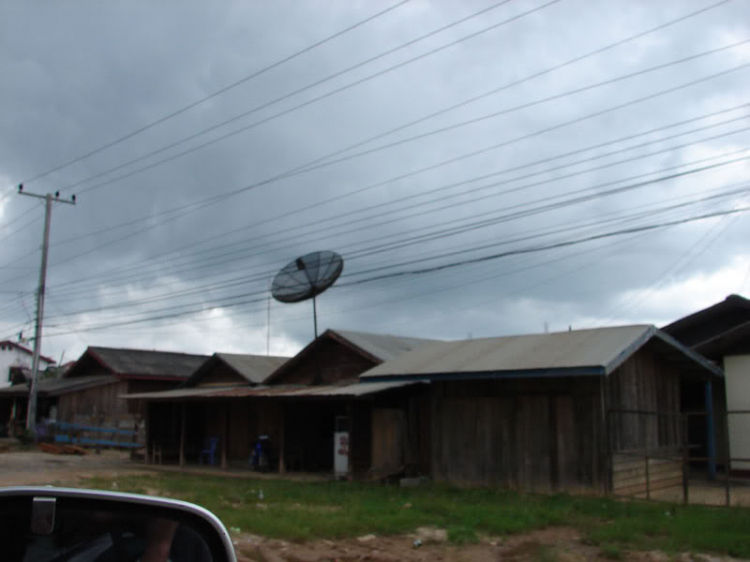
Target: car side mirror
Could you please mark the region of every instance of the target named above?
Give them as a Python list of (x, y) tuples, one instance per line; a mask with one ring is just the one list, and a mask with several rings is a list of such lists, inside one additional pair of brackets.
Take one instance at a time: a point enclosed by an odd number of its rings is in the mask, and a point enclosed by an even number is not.
[(237, 562), (233, 546), (225, 527), (217, 517), (204, 508), (182, 501), (125, 493), (50, 487), (0, 487), (0, 546), (3, 560), (12, 562)]

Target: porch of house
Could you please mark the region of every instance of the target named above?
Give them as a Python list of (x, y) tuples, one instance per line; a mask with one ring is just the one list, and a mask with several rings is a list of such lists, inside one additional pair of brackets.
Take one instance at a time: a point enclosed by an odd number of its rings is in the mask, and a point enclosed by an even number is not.
[[(293, 473), (308, 478), (312, 475), (334, 475), (334, 440), (337, 430), (348, 432), (345, 449), (353, 442), (357, 442), (342, 471), (348, 474), (364, 464), (369, 467), (369, 416), (364, 416), (346, 400), (319, 401), (315, 402), (265, 399), (247, 400), (224, 400), (210, 401), (152, 402), (148, 407), (146, 463), (171, 469), (184, 469), (188, 471), (221, 471), (238, 474)], [(259, 467), (253, 464), (253, 450), (261, 438), (265, 455), (263, 466)]]
[[(148, 402), (145, 463), (170, 467), (217, 469), (227, 471), (331, 476), (336, 475), (359, 479), (381, 478), (402, 472), (429, 474), (429, 441), (423, 434), (429, 426), (429, 402), (426, 397), (386, 392), (376, 398), (265, 398), (254, 397)], [(262, 435), (266, 462), (261, 468), (253, 464), (253, 451)]]

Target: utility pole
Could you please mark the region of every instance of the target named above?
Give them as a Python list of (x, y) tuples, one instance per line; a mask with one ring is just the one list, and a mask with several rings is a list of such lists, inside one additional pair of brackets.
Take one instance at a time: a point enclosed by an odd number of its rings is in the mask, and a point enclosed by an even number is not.
[(39, 277), (39, 285), (37, 293), (37, 308), (32, 366), (32, 375), (30, 385), (26, 429), (32, 432), (35, 427), (37, 404), (37, 384), (42, 335), (42, 329), (44, 313), (44, 301), (46, 286), (46, 275), (52, 205), (53, 202), (58, 202), (75, 205), (76, 201), (75, 194), (69, 200), (59, 199), (59, 190), (54, 195), (50, 193), (43, 195), (25, 192), (22, 183), (18, 187), (18, 194), (34, 197), (45, 200), (45, 219), (41, 266)]

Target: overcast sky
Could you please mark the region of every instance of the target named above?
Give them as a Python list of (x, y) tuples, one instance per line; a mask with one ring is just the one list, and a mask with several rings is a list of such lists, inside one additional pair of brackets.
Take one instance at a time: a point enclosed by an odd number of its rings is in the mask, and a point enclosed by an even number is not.
[[(43, 201), (14, 193), (22, 181), (27, 192), (77, 195), (76, 206), (55, 203), (52, 215), (43, 354), (74, 359), (90, 344), (185, 351), (267, 353), (270, 284), (274, 273), (298, 256), (319, 250), (336, 250), (346, 261), (340, 281), (318, 299), (319, 327), (451, 339), (559, 330), (626, 323), (666, 323), (734, 293), (750, 294), (750, 163), (750, 1), (593, 1), (591, 0), (426, 1), (22, 2), (0, 3), (0, 290), (0, 337), (32, 336), (44, 214)], [(291, 355), (313, 338), (312, 304), (270, 303), (270, 352)]]

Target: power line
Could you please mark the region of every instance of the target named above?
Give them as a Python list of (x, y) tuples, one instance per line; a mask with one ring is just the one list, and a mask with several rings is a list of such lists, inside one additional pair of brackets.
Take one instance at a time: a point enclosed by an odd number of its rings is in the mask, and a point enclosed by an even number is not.
[[(618, 319), (636, 309), (646, 301), (656, 289), (663, 286), (671, 272), (673, 277), (677, 277), (696, 259), (704, 252), (730, 227), (739, 219), (741, 215), (733, 216), (726, 216), (705, 233), (693, 244), (646, 286), (638, 295), (622, 305), (615, 307), (603, 316), (604, 320)], [(705, 242), (701, 250), (700, 245)], [(603, 325), (602, 321), (597, 325)], [(680, 263), (685, 260), (681, 267)], [(694, 255), (690, 257), (694, 250)], [(722, 229), (722, 223), (725, 223)]]
[(378, 12), (283, 58), (207, 95), (160, 118), (68, 161), (47, 170), (25, 180), (21, 183), (30, 183), (89, 158), (176, 117), (236, 87), (246, 83), (323, 45), (396, 9), (408, 3), (411, 0), (402, 0), (385, 9)]
[(562, 248), (611, 237), (665, 228), (702, 220), (740, 213), (750, 210), (750, 206), (718, 212), (705, 214), (699, 216), (651, 225), (629, 228), (590, 236), (574, 240), (558, 242), (542, 246), (512, 250), (480, 257), (427, 267), (413, 270), (392, 272), (350, 282), (338, 286), (359, 285), (396, 277), (420, 275), (463, 266), (475, 263), (479, 263), (511, 256)]
[[(670, 209), (674, 209), (707, 200), (714, 199), (720, 195), (718, 195), (711, 197), (706, 197), (692, 202), (682, 203), (678, 205), (674, 205), (657, 209), (651, 211), (647, 211), (637, 214), (642, 217), (651, 216), (669, 211)], [(637, 216), (634, 215), (629, 219), (626, 217), (622, 220), (615, 222), (621, 222), (631, 220)], [(363, 308), (369, 308), (373, 305), (368, 305), (356, 307), (360, 309)], [(605, 224), (608, 222), (599, 220), (591, 224), (601, 223)], [(548, 263), (550, 263), (558, 260), (547, 260)], [(164, 325), (164, 322), (160, 322), (160, 325)], [(474, 274), (472, 274), (471, 278), (474, 279)], [(564, 230), (558, 230), (558, 232), (562, 232)], [(242, 306), (247, 306), (247, 304), (242, 304)], [(546, 235), (550, 233), (546, 233), (542, 235)], [(343, 311), (350, 310), (351, 309), (346, 309)], [(610, 222), (609, 225), (614, 224)], [(248, 295), (241, 295), (244, 296), (250, 296)], [(395, 299), (398, 300), (404, 300), (402, 299)], [(525, 238), (528, 240), (529, 238)]]
[[(223, 121), (138, 157), (103, 172), (66, 186), (60, 190), (69, 190), (179, 146), (298, 95), (408, 47), (502, 6), (513, 0), (503, 0), (497, 3), (428, 33), (322, 78), (314, 81), (302, 87), (263, 103)], [(541, 10), (562, 0), (550, 0), (548, 3), (475, 32), (407, 60), (344, 85), (259, 120), (243, 127), (133, 172), (128, 173), (115, 179), (117, 181), (191, 153), (286, 115), (369, 81), (399, 69), (468, 40)], [(108, 180), (101, 183), (78, 190), (83, 193), (109, 185), (113, 182)]]
[[(636, 184), (632, 184), (604, 192), (599, 192), (592, 196), (573, 198), (561, 203), (554, 203), (550, 205), (543, 205), (525, 213), (526, 217), (532, 212), (536, 213), (540, 212), (544, 212), (551, 209), (578, 203), (595, 198), (608, 196), (639, 188), (651, 184), (670, 180), (679, 177), (683, 177), (689, 174), (710, 170), (727, 163), (723, 163), (666, 176), (664, 176)], [(450, 252), (444, 252), (438, 256), (434, 257), (417, 260), (412, 259), (405, 263), (394, 264), (384, 267), (388, 269), (399, 267), (404, 265), (417, 263), (421, 261), (425, 261), (448, 257), (459, 254), (463, 254), (467, 251), (465, 250)], [(74, 314), (80, 314), (93, 312), (115, 308), (119, 308), (123, 305), (111, 305), (92, 309), (78, 311)], [(505, 239), (503, 242), (477, 246), (472, 247), (472, 251), (477, 251), (486, 249), (508, 243)], [(364, 275), (375, 272), (381, 271), (385, 268), (383, 267), (361, 271), (344, 276), (343, 278), (360, 275)], [(234, 298), (246, 298), (253, 295), (262, 294), (265, 290), (248, 293), (243, 293)], [(263, 280), (267, 279), (267, 274), (258, 275), (258, 279)], [(500, 219), (508, 220), (506, 219), (514, 214), (507, 214)], [(479, 223), (482, 227), (487, 226), (486, 221), (482, 221)], [(132, 307), (134, 303), (129, 300), (128, 306)], [(246, 278), (239, 283), (249, 283)], [(202, 287), (200, 292), (205, 292), (206, 288)], [(346, 283), (338, 285), (346, 287)], [(589, 190), (577, 190), (580, 192)], [(445, 237), (445, 233), (439, 237)], [(518, 241), (522, 241), (526, 239), (519, 239)], [(592, 191), (598, 188), (591, 188)], [(609, 220), (606, 224), (610, 224)], [(191, 292), (198, 290), (194, 289)]]
[[(415, 276), (513, 256), (547, 251), (574, 246), (602, 239), (650, 231), (707, 219), (736, 214), (748, 211), (750, 207), (743, 207), (667, 222), (623, 229), (566, 241), (561, 241), (546, 245), (517, 249), (470, 259), (418, 269), (381, 274), (347, 283), (347, 285), (359, 285), (397, 277), (410, 276)], [(252, 303), (265, 302), (265, 297), (261, 297), (238, 302), (201, 307), (177, 313), (168, 313), (148, 318), (142, 318), (82, 328), (75, 331), (80, 332), (97, 331), (113, 327), (139, 324), (189, 315), (216, 308), (234, 307)], [(65, 335), (69, 332), (57, 332), (47, 337)]]
[[(708, 6), (648, 29), (548, 68), (476, 96), (471, 97), (463, 101), (392, 129), (384, 133), (379, 134), (292, 169), (269, 180), (274, 181), (305, 171), (309, 167), (353, 149), (459, 108), (466, 105), (508, 89), (599, 54), (677, 24), (725, 4), (732, 0), (722, 0)], [(207, 143), (136, 170), (88, 188), (83, 191), (89, 191), (129, 177), (193, 152), (220, 141), (228, 137), (220, 137)], [(143, 157), (81, 181), (67, 187), (70, 188), (98, 178), (141, 160), (154, 155), (150, 153)], [(243, 128), (227, 136), (233, 136), (247, 129)], [(165, 150), (174, 146), (170, 145)], [(494, 5), (490, 9), (498, 6)]]
[[(496, 192), (459, 203), (457, 205), (465, 205), (490, 198), (497, 197), (551, 183), (630, 162), (640, 159), (656, 156), (660, 154), (689, 146), (706, 142), (706, 138), (662, 150), (648, 153), (590, 168), (579, 170), (569, 174), (544, 179), (534, 183), (529, 183), (502, 191)], [(361, 221), (370, 220), (385, 215), (392, 217), (394, 212), (402, 211), (428, 204), (433, 204), (454, 196), (450, 195), (440, 198), (398, 209), (389, 211), (354, 221), (336, 224), (331, 227), (309, 231), (303, 234), (308, 242), (318, 242), (329, 238), (334, 235), (328, 235), (316, 238), (309, 238), (315, 233), (324, 232), (333, 228), (340, 228), (349, 225), (356, 225), (354, 229), (337, 233), (338, 236), (344, 235), (386, 225), (394, 222), (398, 222), (415, 215), (410, 215), (405, 217), (391, 218), (383, 222), (367, 225)], [(664, 142), (665, 138), (662, 138), (622, 149), (567, 163), (550, 168), (482, 186), (458, 194), (464, 196), (474, 192), (486, 190), (490, 188), (530, 178), (536, 176), (545, 176), (552, 172), (572, 166), (610, 156), (617, 153), (636, 149), (654, 143)], [(207, 267), (213, 267), (231, 262), (232, 260), (218, 260), (227, 256), (238, 255), (253, 251), (255, 257), (259, 256), (258, 250), (270, 245), (266, 244), (256, 244), (248, 248), (210, 256), (202, 261), (209, 262), (200, 267), (196, 267), (198, 262), (184, 265), (170, 271), (172, 275)], [(692, 164), (724, 158), (733, 154), (729, 153), (715, 156), (683, 164), (669, 168), (628, 177), (594, 186), (583, 191), (592, 191), (619, 183), (653, 175), (657, 173), (679, 168)], [(88, 285), (101, 282), (102, 277), (100, 275), (96, 281), (81, 284), (78, 280), (58, 285), (58, 289), (66, 285), (73, 286), (76, 292), (89, 293)], [(425, 214), (447, 209), (454, 209), (456, 205), (451, 205), (420, 212), (418, 216), (424, 216)], [(720, 138), (737, 132), (732, 132), (714, 136), (709, 139)], [(139, 278), (143, 273), (132, 272), (131, 278)], [(273, 274), (273, 270), (261, 273), (261, 277)], [(128, 277), (118, 276), (118, 282), (127, 281)], [(63, 290), (63, 293), (70, 297), (71, 293)], [(286, 241), (290, 238), (284, 238), (279, 241)], [(439, 188), (430, 191), (434, 192), (443, 188)], [(746, 152), (747, 149), (734, 152)], [(449, 224), (443, 221), (442, 226)], [(378, 240), (384, 240), (381, 235)], [(362, 243), (354, 243), (355, 246)]]
[[(671, 151), (675, 149), (705, 142), (706, 138), (700, 140), (660, 151), (651, 152), (647, 154), (626, 159), (591, 168), (576, 171), (570, 174), (548, 178), (538, 182), (525, 184), (514, 188), (499, 192), (494, 193), (459, 203), (458, 205), (462, 205), (472, 203), (492, 197), (496, 197), (554, 182), (607, 168), (614, 165), (619, 165), (643, 158), (656, 156), (662, 153)], [(689, 165), (724, 158), (732, 154), (723, 154), (660, 170), (631, 176), (613, 181), (603, 183), (578, 191), (579, 193), (596, 191), (608, 186), (640, 178), (652, 176), (657, 173), (666, 171), (670, 169), (677, 169)], [(485, 190), (491, 187), (517, 181), (539, 175), (545, 176), (551, 172), (567, 167), (575, 165), (602, 157), (606, 157), (620, 151), (617, 151), (569, 163), (553, 168), (547, 169), (522, 176), (518, 176), (504, 181), (482, 186), (461, 194), (465, 195), (474, 191)], [(225, 253), (217, 256), (209, 256), (205, 261), (210, 262), (200, 268), (193, 266), (172, 270), (171, 275), (188, 271), (194, 271), (206, 267), (214, 267), (228, 263), (234, 260), (223, 260), (218, 263), (217, 258), (221, 258), (237, 254), (253, 251), (255, 257), (263, 254), (257, 254), (257, 250), (269, 245), (267, 244), (263, 244), (253, 246), (247, 249)], [(340, 227), (349, 224), (355, 224), (358, 226), (353, 230), (337, 233), (338, 236), (360, 231), (366, 228), (372, 228), (379, 227), (394, 222), (400, 221), (408, 217), (401, 217), (372, 225), (366, 225), (361, 222), (343, 223), (333, 227)], [(82, 285), (78, 282), (68, 282), (74, 284), (75, 293), (80, 293), (88, 295), (89, 291), (87, 283)], [(246, 283), (254, 279), (243, 276), (234, 281), (229, 281), (228, 284), (235, 284)], [(455, 205), (446, 206), (420, 213), (419, 216), (423, 216), (428, 212), (435, 212), (449, 208), (454, 209)], [(314, 239), (308, 238), (313, 232), (309, 232), (304, 234), (307, 240), (315, 242), (332, 237), (330, 236), (325, 236)], [(269, 275), (273, 274), (274, 270), (269, 270), (258, 274), (259, 278), (264, 278)], [(534, 201), (522, 204), (523, 207), (539, 201), (549, 201), (550, 197), (546, 197), (542, 200), (538, 199)], [(632, 150), (651, 143), (643, 143), (622, 150)], [(441, 222), (441, 226), (445, 226), (451, 222), (460, 224), (461, 220), (455, 220), (446, 223), (445, 221)], [(441, 199), (433, 199), (420, 205), (437, 203)], [(73, 293), (63, 290), (60, 294), (65, 294), (69, 299)], [(367, 241), (350, 244), (349, 246), (357, 246), (367, 242)], [(118, 282), (127, 281), (127, 277), (119, 277)], [(747, 152), (747, 148), (739, 151), (735, 151), (735, 153)], [(134, 278), (140, 277), (140, 273), (133, 273)], [(658, 139), (650, 142), (663, 142), (664, 139)], [(399, 210), (407, 210), (418, 205), (411, 206)], [(379, 215), (371, 217), (366, 217), (366, 220), (371, 220)], [(557, 197), (562, 197), (571, 193), (567, 192)], [(386, 213), (390, 216), (394, 212), (393, 210)], [(483, 214), (486, 215), (494, 213), (491, 211)], [(378, 239), (382, 241), (384, 237), (380, 236)], [(475, 219), (482, 215), (474, 215)], [(358, 253), (353, 257), (361, 257)], [(96, 283), (101, 282), (99, 277)], [(428, 229), (432, 227), (424, 227), (424, 229)], [(520, 208), (517, 204), (515, 208)]]
[[(398, 181), (440, 168), (456, 162), (501, 148), (579, 123), (662, 96), (736, 72), (750, 67), (750, 62), (740, 65), (640, 97), (633, 100), (590, 113), (574, 119), (566, 121), (517, 137), (475, 150), (384, 180), (308, 206), (286, 214), (288, 216), (312, 209), (316, 207)], [(75, 255), (53, 265), (65, 263), (89, 254), (103, 247), (108, 246), (157, 227), (151, 226), (114, 240)], [(201, 208), (205, 208), (221, 201), (257, 187), (256, 183), (222, 195), (200, 201)], [(182, 216), (189, 214), (196, 209), (189, 209)], [(259, 221), (257, 225), (274, 219), (268, 219), (264, 221)]]
[[(699, 13), (701, 13), (709, 9), (712, 9), (726, 2), (719, 2), (701, 10), (696, 11), (689, 14), (680, 18), (671, 21), (641, 33), (635, 35), (602, 48), (572, 60), (579, 60), (586, 57), (591, 56), (591, 54), (602, 52), (602, 51), (631, 40), (636, 37), (640, 37), (647, 34), (652, 32), (658, 29), (661, 29), (668, 25), (672, 25), (678, 21), (682, 21)], [(201, 206), (192, 209), (193, 212), (202, 208), (205, 208), (200, 204), (205, 202), (207, 205), (213, 201), (217, 202), (223, 200), (224, 196), (219, 196), (210, 200), (206, 200), (192, 204), (187, 205), (165, 212), (167, 213), (184, 209), (188, 210), (187, 209), (197, 204)], [(697, 55), (678, 60), (679, 61), (674, 61), (670, 64), (675, 64), (686, 61), (686, 60), (690, 60), (698, 56), (702, 56), (708, 54), (710, 54), (719, 50), (722, 50), (726, 48), (730, 48), (737, 45), (735, 44), (710, 51)], [(118, 226), (125, 226), (130, 224), (134, 224), (144, 220), (148, 220), (153, 217), (145, 217), (142, 219), (136, 219), (135, 221), (131, 221)], [(624, 79), (626, 77), (631, 76), (645, 72), (649, 71), (651, 70), (644, 70), (617, 78), (612, 80)], [(581, 91), (581, 88), (572, 92), (565, 93), (563, 94), (559, 94), (559, 96), (569, 95), (577, 91)], [(657, 67), (652, 67), (651, 71), (652, 69), (662, 68), (665, 66), (669, 66), (669, 63), (665, 65), (660, 65)], [(605, 83), (609, 83), (609, 81), (595, 85), (589, 86), (589, 88), (599, 86)], [(379, 150), (383, 148), (382, 147), (371, 150)], [(505, 111), (511, 111), (519, 108), (515, 108), (510, 110)], [(282, 177), (280, 176), (276, 176), (275, 179)], [(437, 134), (434, 132), (432, 132), (428, 134)], [(255, 185), (250, 187), (257, 187), (258, 184)], [(514, 84), (520, 83), (517, 80)], [(562, 64), (568, 64), (570, 61), (567, 62)], [(346, 159), (353, 157), (352, 155)], [(75, 239), (79, 239), (82, 237), (78, 237)], [(547, 101), (546, 99), (541, 101)], [(406, 142), (405, 140), (400, 142)], [(267, 183), (266, 181), (261, 183)], [(189, 214), (187, 211), (185, 214)], [(547, 72), (546, 70), (542, 73)], [(390, 146), (389, 144), (385, 147)], [(553, 100), (556, 96), (552, 98)], [(450, 127), (455, 127), (454, 125)], [(370, 151), (366, 152), (369, 153)]]

